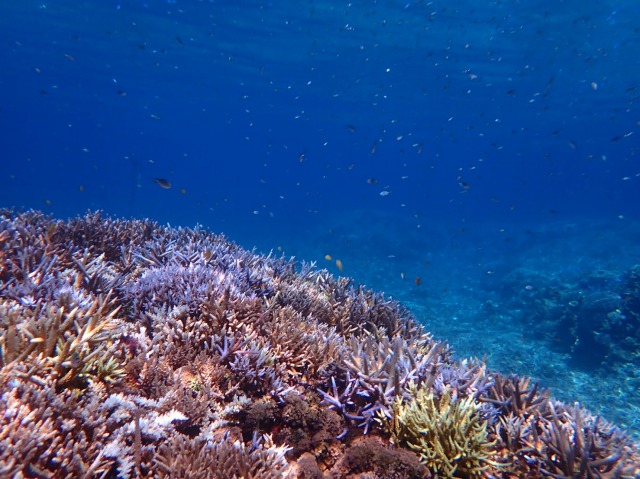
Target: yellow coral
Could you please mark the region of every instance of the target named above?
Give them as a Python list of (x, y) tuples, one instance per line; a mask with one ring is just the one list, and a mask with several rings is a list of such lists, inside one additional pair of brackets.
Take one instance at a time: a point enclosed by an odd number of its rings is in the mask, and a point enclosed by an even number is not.
[(380, 421), (390, 434), (397, 445), (414, 450), (425, 465), (438, 474), (445, 477), (458, 477), (474, 479), (482, 477), (485, 470), (491, 465), (497, 465), (490, 460), (491, 451), (496, 441), (488, 441), (487, 424), (480, 416), (478, 411), (479, 405), (472, 397), (454, 400), (448, 387), (439, 398), (421, 388), (412, 386), (410, 400), (405, 402), (399, 397), (394, 401), (391, 418), (380, 418)]

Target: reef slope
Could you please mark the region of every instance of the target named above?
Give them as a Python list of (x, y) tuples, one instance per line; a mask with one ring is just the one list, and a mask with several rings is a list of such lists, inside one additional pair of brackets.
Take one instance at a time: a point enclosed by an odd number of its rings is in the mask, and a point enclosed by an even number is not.
[(447, 344), (434, 339), (402, 305), (308, 264), (281, 257), (257, 255), (205, 230), (163, 227), (149, 220), (129, 221), (105, 218), (99, 212), (62, 222), (33, 211), (20, 213), (0, 211), (0, 477), (79, 477), (136, 478), (140, 477), (344, 479), (458, 477), (640, 478), (640, 459), (636, 447), (624, 432), (578, 406), (558, 402), (525, 378), (489, 371), (480, 360), (456, 360)]

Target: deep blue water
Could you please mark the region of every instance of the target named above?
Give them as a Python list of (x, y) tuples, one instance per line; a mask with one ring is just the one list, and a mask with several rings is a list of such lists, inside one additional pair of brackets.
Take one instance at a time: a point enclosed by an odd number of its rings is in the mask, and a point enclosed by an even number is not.
[[(640, 350), (610, 368), (583, 362), (564, 336), (553, 338), (536, 309), (543, 304), (567, 308), (573, 294), (584, 300), (594, 287), (620, 296), (605, 315), (627, 307), (627, 330), (621, 337), (640, 338), (640, 329), (628, 321), (633, 297), (616, 289), (627, 271), (640, 261), (640, 4), (634, 0), (372, 1), (53, 1), (3, 0), (0, 4), (0, 207), (40, 209), (61, 219), (97, 209), (116, 216), (148, 218), (178, 226), (203, 225), (249, 248), (276, 249), (345, 275), (403, 301), (431, 331), (452, 343), (461, 355), (486, 356), (492, 366), (537, 377), (564, 400), (579, 400), (606, 416), (638, 430)], [(604, 270), (614, 283), (578, 283)], [(171, 189), (159, 188), (153, 178), (170, 180)], [(343, 272), (323, 256), (342, 259)], [(532, 299), (532, 293), (555, 291)]]

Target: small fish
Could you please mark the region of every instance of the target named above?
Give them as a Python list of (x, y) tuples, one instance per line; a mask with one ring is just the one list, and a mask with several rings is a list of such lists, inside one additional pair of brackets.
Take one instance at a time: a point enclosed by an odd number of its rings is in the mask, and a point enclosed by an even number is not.
[(370, 149), (370, 154), (375, 154), (377, 149), (378, 141), (376, 140), (372, 145)]
[(180, 191), (179, 189), (180, 194), (185, 195), (187, 194), (187, 190), (184, 188), (180, 188)]
[(420, 286), (422, 281), (420, 276), (416, 276), (415, 280), (414, 281), (416, 285), (416, 286)]
[(366, 180), (367, 184), (372, 185), (373, 185), (377, 184), (379, 180), (377, 178), (371, 177)]
[(459, 186), (465, 191), (470, 189), (472, 187), (467, 182), (463, 181), (461, 177), (457, 177), (457, 181)]
[(328, 254), (327, 255), (326, 254), (324, 258), (326, 261), (330, 261), (332, 260), (332, 256)]
[(347, 128), (351, 133), (355, 133), (357, 129), (356, 128), (354, 125), (349, 124), (345, 126), (347, 127)]
[(341, 260), (340, 259), (336, 259), (335, 262), (336, 266), (339, 271), (342, 271), (343, 269), (343, 264)]
[(162, 188), (165, 189), (170, 189), (172, 185), (170, 181), (166, 179), (162, 178), (153, 178), (153, 181)]

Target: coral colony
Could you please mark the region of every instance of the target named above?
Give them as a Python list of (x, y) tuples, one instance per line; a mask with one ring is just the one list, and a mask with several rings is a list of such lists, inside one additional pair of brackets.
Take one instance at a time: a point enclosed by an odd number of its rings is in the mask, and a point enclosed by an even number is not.
[(580, 407), (556, 401), (526, 378), (490, 372), (480, 360), (455, 360), (449, 347), (431, 337), (401, 305), (306, 263), (254, 254), (202, 229), (173, 229), (148, 221), (112, 220), (95, 213), (65, 222), (52, 220), (41, 213), (2, 211), (0, 215), (0, 477), (63, 478), (300, 478), (311, 479), (368, 478), (640, 478), (640, 454), (624, 432)]

